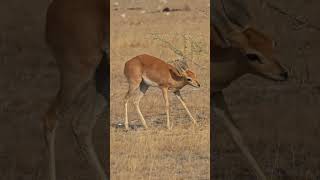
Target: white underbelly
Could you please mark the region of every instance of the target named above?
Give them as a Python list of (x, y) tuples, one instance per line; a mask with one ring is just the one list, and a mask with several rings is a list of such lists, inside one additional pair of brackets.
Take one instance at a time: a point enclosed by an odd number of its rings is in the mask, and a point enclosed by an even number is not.
[(155, 82), (151, 80), (145, 76), (142, 76), (144, 83), (150, 86), (154, 86), (155, 87), (159, 85)]

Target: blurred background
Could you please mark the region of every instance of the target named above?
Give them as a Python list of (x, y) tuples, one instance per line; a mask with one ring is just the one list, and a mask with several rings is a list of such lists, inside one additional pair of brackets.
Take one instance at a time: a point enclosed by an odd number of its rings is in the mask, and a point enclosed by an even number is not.
[[(276, 54), (280, 62), (287, 67), (290, 73), (290, 80), (286, 82), (276, 83), (253, 76), (246, 76), (233, 83), (225, 92), (226, 99), (234, 118), (253, 154), (270, 179), (286, 179), (295, 180), (310, 179), (315, 180), (320, 178), (320, 150), (320, 146), (317, 142), (320, 136), (319, 106), (320, 84), (319, 68), (320, 64), (319, 58), (320, 42), (319, 5), (319, 1), (294, 0), (288, 1), (266, 0), (257, 1), (253, 0), (242, 1), (250, 7), (258, 28), (277, 41)], [(212, 142), (217, 144), (216, 155), (216, 162), (212, 164), (214, 168), (214, 179), (235, 179), (240, 180), (255, 179), (253, 172), (245, 159), (226, 132), (221, 124), (217, 121), (216, 127), (217, 139)]]
[[(57, 93), (59, 80), (59, 76), (56, 64), (44, 41), (45, 15), (49, 1), (36, 0), (34, 1), (24, 1), (13, 0), (9, 1), (0, 1), (0, 75), (1, 73), (0, 83), (0, 179), (9, 180), (25, 180), (46, 179), (47, 167), (47, 161), (41, 162), (44, 150), (44, 139), (41, 121), (48, 107), (49, 103)], [(56, 144), (56, 161), (57, 165), (58, 179), (91, 180), (95, 177), (94, 172), (79, 157), (79, 151), (70, 130), (70, 121), (65, 122), (61, 122), (57, 131)], [(106, 145), (105, 118), (101, 117), (97, 123), (94, 140), (101, 160), (105, 158)]]

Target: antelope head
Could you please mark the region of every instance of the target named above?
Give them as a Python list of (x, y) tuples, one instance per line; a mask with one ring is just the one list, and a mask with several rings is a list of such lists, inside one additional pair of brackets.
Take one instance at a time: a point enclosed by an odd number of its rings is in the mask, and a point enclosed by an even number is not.
[(283, 81), (288, 79), (288, 73), (286, 69), (279, 62), (274, 56), (274, 52), (275, 42), (262, 33), (250, 27), (241, 32), (234, 32), (231, 37), (233, 46), (237, 47), (241, 50), (245, 57), (245, 62), (247, 65), (249, 73), (261, 76), (265, 78), (277, 81)]
[(179, 59), (175, 61), (174, 60), (174, 65), (180, 77), (184, 79), (185, 84), (187, 84), (197, 88), (200, 88), (200, 84), (197, 79), (196, 76), (196, 74), (190, 70), (185, 59)]
[[(274, 57), (274, 49), (275, 45), (274, 41), (261, 32), (252, 27), (250, 24), (252, 24), (252, 17), (250, 13), (249, 7), (246, 7), (242, 1), (238, 0), (231, 0), (229, 1), (219, 0), (216, 6), (216, 10), (213, 10), (213, 16), (212, 20), (216, 30), (217, 31), (222, 43), (215, 46), (228, 47), (232, 47), (240, 49), (245, 58), (243, 62), (247, 68), (249, 72), (272, 80), (279, 81), (288, 80), (288, 72), (284, 67), (280, 65), (279, 61)], [(215, 43), (214, 39), (213, 41), (214, 45)]]

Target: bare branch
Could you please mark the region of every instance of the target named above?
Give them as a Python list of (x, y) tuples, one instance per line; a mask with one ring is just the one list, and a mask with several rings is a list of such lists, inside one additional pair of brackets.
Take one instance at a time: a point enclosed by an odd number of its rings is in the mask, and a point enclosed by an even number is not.
[(164, 46), (170, 49), (171, 50), (181, 58), (172, 61), (168, 61), (168, 63), (173, 64), (180, 72), (184, 71), (188, 69), (188, 63), (191, 61), (192, 64), (194, 64), (202, 69), (204, 69), (202, 66), (197, 63), (193, 61), (194, 55), (194, 54), (199, 55), (204, 52), (201, 42), (195, 41), (190, 35), (184, 34), (175, 33), (173, 37), (172, 42), (174, 41), (175, 42), (180, 40), (176, 38), (182, 37), (183, 43), (183, 51), (179, 49), (175, 46), (169, 41), (165, 39), (158, 34), (154, 33), (150, 33), (150, 36), (151, 34), (153, 40), (155, 40), (159, 41), (164, 44)]
[(151, 33), (151, 35), (153, 38), (153, 40), (158, 40), (165, 44), (166, 46), (176, 54), (182, 57), (185, 57), (184, 53), (180, 50), (175, 47), (169, 42), (162, 38), (157, 34), (153, 33)]

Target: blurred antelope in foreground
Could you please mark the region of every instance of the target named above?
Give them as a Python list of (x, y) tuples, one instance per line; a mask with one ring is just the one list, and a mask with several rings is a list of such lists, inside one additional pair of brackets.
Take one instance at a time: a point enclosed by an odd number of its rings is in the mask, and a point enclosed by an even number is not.
[(185, 85), (190, 85), (199, 88), (200, 86), (199, 82), (197, 81), (195, 73), (189, 70), (187, 63), (184, 59), (175, 61), (175, 67), (167, 63), (162, 60), (152, 56), (144, 54), (135, 57), (131, 59), (125, 63), (124, 72), (129, 84), (129, 89), (125, 97), (125, 127), (128, 131), (129, 127), (128, 122), (128, 101), (132, 98), (134, 98), (134, 104), (144, 128), (148, 129), (148, 127), (142, 114), (139, 105), (140, 100), (144, 95), (150, 86), (161, 88), (166, 107), (167, 125), (169, 129), (171, 128), (169, 114), (169, 109), (168, 90), (172, 91), (176, 96), (179, 100), (187, 112), (192, 121), (196, 124), (196, 120), (194, 119), (181, 96), (180, 91)]
[[(288, 74), (286, 69), (282, 66), (274, 56), (274, 41), (258, 30), (250, 25), (250, 20), (252, 19), (244, 7), (240, 0), (236, 0), (222, 1), (216, 0), (216, 6), (212, 13), (213, 27), (211, 27), (213, 31), (213, 36), (211, 36), (211, 71), (211, 80), (214, 106), (212, 107), (214, 112), (221, 118), (221, 120), (231, 135), (233, 139), (254, 169), (259, 179), (266, 180), (267, 178), (246, 145), (239, 130), (234, 123), (232, 116), (224, 99), (223, 90), (229, 86), (233, 81), (246, 74), (252, 74), (275, 81), (284, 81), (288, 79)], [(223, 10), (221, 13), (219, 7), (223, 6)], [(226, 12), (229, 8), (230, 12)]]
[(92, 141), (92, 136), (96, 121), (96, 115), (103, 107), (103, 97), (108, 100), (108, 95), (106, 92), (108, 84), (107, 77), (109, 76), (108, 71), (107, 36), (109, 32), (109, 2), (104, 0), (52, 0), (47, 10), (46, 29), (46, 41), (57, 63), (60, 77), (59, 90), (43, 120), (43, 125), (45, 136), (49, 170), (49, 180), (56, 180), (55, 147), (55, 135), (59, 122), (68, 125), (76, 140), (79, 149), (87, 163), (95, 170), (95, 174), (99, 180), (107, 180), (105, 169), (100, 163), (95, 151)]

